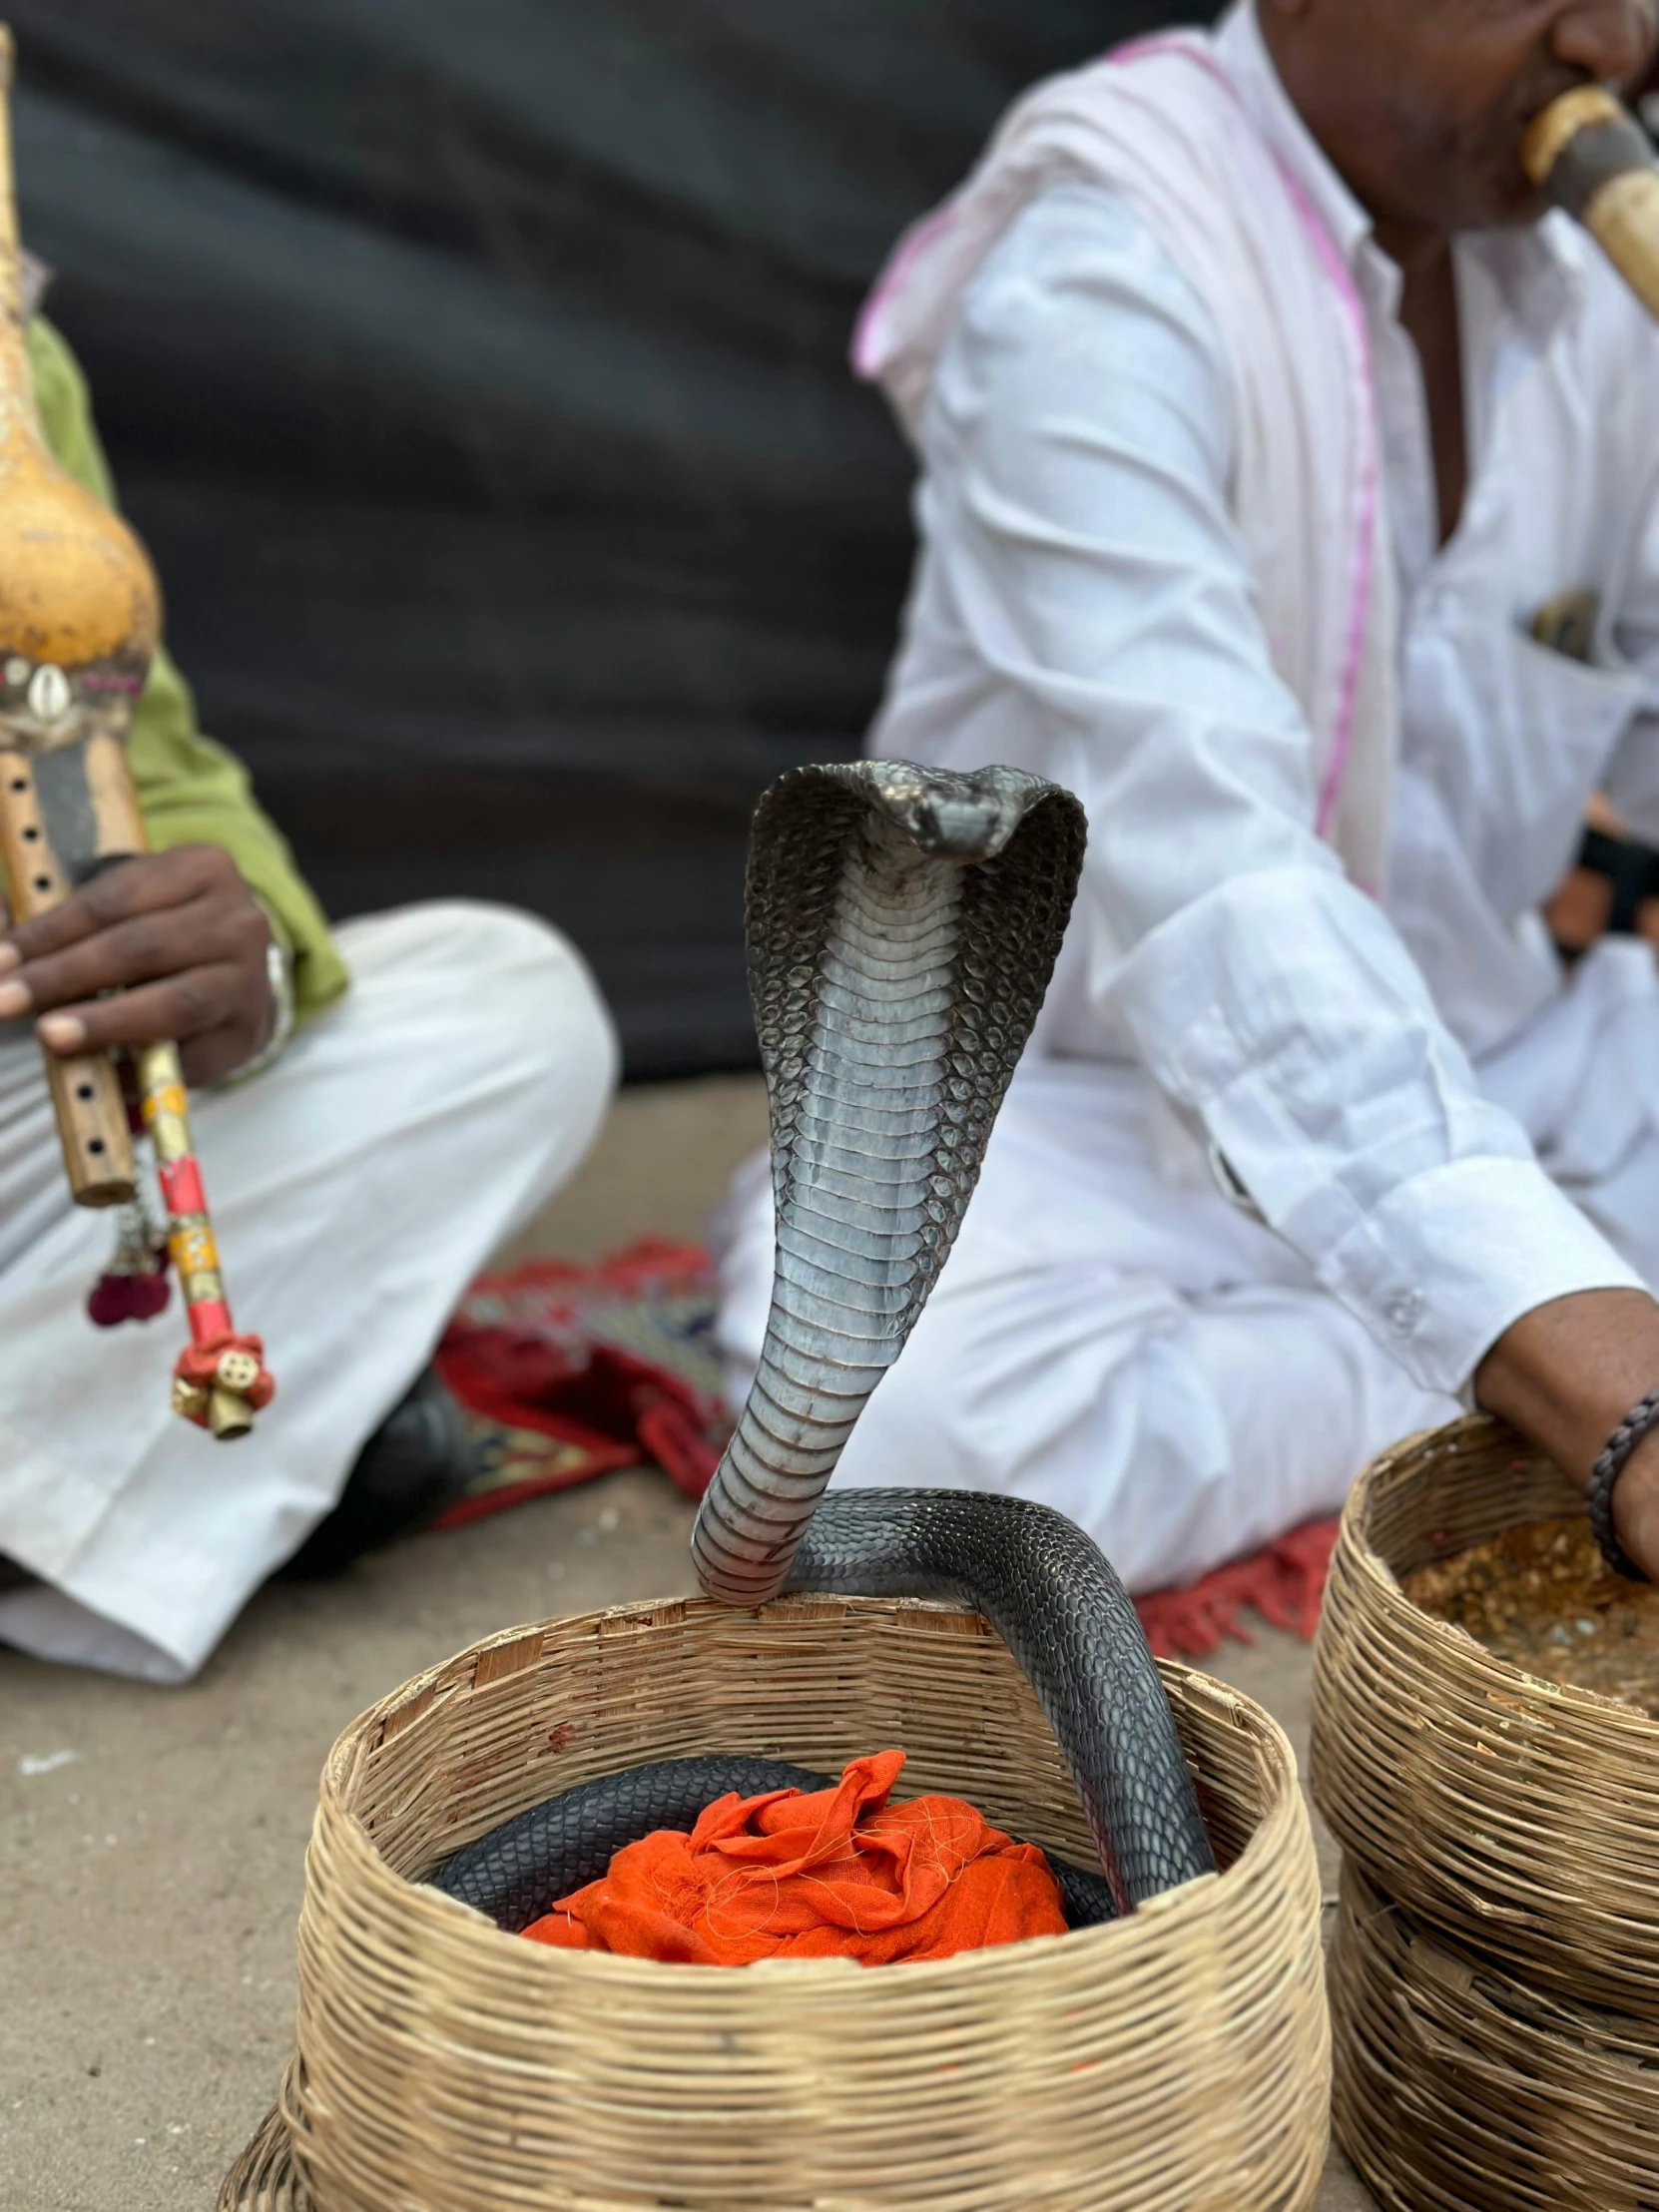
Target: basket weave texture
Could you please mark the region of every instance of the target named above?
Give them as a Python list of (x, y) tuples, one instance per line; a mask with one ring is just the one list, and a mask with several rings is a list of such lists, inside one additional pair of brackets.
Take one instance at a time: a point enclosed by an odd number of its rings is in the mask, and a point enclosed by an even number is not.
[(1335, 2114), (1340, 2139), (1381, 2204), (1397, 2212), (1512, 2212), (1535, 2206), (1553, 2212), (1604, 2212), (1659, 2203), (1659, 2045), (1646, 2025), (1542, 1992), (1462, 1946), (1449, 1943), (1386, 1899), (1350, 1865), (1329, 1969), (1336, 2036)]
[(300, 2176), (293, 2158), (291, 2138), (278, 2106), (268, 2117), (228, 2175), (219, 2202), (219, 2212), (315, 2212), (314, 2203)]
[(1329, 2047), (1314, 1850), (1289, 1744), (1261, 1710), (1182, 1667), (1163, 1669), (1224, 1871), (1106, 1928), (936, 1962), (870, 1970), (836, 1960), (772, 1962), (730, 1972), (545, 1949), (504, 1934), (416, 1881), (462, 1844), (565, 1787), (647, 1761), (721, 1750), (781, 1756), (826, 1772), (892, 1743), (909, 1753), (902, 1790), (959, 1793), (1008, 1831), (1088, 1865), (1092, 1853), (1071, 1782), (1022, 1674), (982, 1620), (952, 1609), (897, 1601), (793, 1599), (754, 1614), (689, 1600), (633, 1607), (509, 1632), (406, 1685), (344, 1732), (325, 1766), (300, 1926), (297, 2051), (275, 2118), (226, 2183), (226, 2212), (603, 2212), (672, 2205), (708, 2212), (881, 2212), (902, 2206), (945, 2212), (1294, 2212), (1316, 2193), (1328, 2136)]
[(1403, 1444), (1378, 1461), (1355, 1488), (1344, 1521), (1317, 1642), (1312, 1774), (1314, 1796), (1353, 1864), (1415, 1917), (1513, 1967), (1527, 1982), (1659, 2024), (1659, 1722), (1593, 1693), (1546, 1682), (1489, 1653), (1462, 1630), (1432, 1618), (1407, 1601), (1398, 1578), (1521, 1524), (1582, 1510), (1582, 1500), (1553, 1468), (1494, 1422), (1475, 1418)]

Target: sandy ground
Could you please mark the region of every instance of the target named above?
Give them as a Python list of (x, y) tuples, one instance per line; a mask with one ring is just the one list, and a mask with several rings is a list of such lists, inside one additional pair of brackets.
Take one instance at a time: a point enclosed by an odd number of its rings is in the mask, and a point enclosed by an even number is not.
[[(293, 1931), (317, 1773), (331, 1739), (359, 1710), (432, 1661), (506, 1624), (689, 1589), (689, 1511), (663, 1477), (637, 1470), (453, 1534), (410, 1540), (327, 1589), (270, 1589), (257, 1600), (201, 1680), (184, 1691), (158, 1692), (43, 1667), (0, 1652), (0, 2212), (211, 2212), (223, 2172), (269, 2106), (290, 2033)], [(589, 1258), (645, 1232), (696, 1237), (732, 1166), (765, 1137), (758, 1083), (720, 1081), (629, 1093), (582, 1177), (517, 1247)], [(1265, 1634), (1255, 1648), (1225, 1653), (1215, 1670), (1271, 1708), (1302, 1749), (1308, 1740), (1309, 1654), (1287, 1639)], [(1321, 2212), (1356, 2212), (1372, 2202), (1336, 2156), (1319, 2200)]]

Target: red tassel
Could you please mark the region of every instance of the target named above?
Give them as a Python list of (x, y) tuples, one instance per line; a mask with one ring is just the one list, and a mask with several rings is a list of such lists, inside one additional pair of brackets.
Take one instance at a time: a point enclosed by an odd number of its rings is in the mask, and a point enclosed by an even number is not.
[(170, 1298), (170, 1279), (165, 1268), (149, 1274), (108, 1273), (101, 1277), (89, 1296), (86, 1309), (91, 1323), (100, 1328), (113, 1328), (130, 1321), (145, 1322), (155, 1318), (167, 1309)]

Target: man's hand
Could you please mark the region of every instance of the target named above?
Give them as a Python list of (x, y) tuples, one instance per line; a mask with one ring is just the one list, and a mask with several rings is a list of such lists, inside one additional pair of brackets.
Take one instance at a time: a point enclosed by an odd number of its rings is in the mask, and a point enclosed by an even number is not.
[[(1645, 1395), (1659, 1386), (1659, 1304), (1641, 1292), (1605, 1291), (1558, 1300), (1527, 1315), (1500, 1338), (1475, 1375), (1476, 1399), (1546, 1452), (1573, 1480), (1586, 1487), (1595, 1461), (1616, 1426)], [(1659, 1582), (1659, 1434), (1656, 1430), (1634, 1452), (1614, 1490), (1614, 1525), (1626, 1553), (1653, 1579)]]
[(168, 1040), (182, 1045), (186, 1078), (203, 1084), (223, 1079), (256, 1055), (270, 1034), (274, 1014), (268, 968), (269, 925), (230, 856), (215, 845), (186, 845), (113, 865), (53, 911), (0, 934), (0, 1020), (35, 1014), (37, 1033), (44, 1047), (61, 1055)]

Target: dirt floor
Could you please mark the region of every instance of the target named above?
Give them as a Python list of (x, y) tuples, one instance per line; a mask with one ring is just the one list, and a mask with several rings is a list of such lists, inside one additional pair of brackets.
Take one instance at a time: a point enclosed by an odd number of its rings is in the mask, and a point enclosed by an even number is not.
[[(0, 1651), (0, 2212), (211, 2212), (222, 2175), (269, 2105), (290, 2035), (293, 1932), (317, 1773), (331, 1739), (362, 1708), (435, 1659), (510, 1623), (689, 1589), (689, 1509), (659, 1475), (635, 1470), (459, 1532), (409, 1541), (327, 1589), (270, 1589), (257, 1600), (199, 1683), (167, 1693), (46, 1668)], [(764, 1103), (755, 1082), (721, 1081), (628, 1093), (586, 1172), (516, 1249), (590, 1258), (644, 1232), (697, 1237), (731, 1167), (765, 1137)], [(1256, 1648), (1226, 1652), (1214, 1670), (1265, 1703), (1306, 1747), (1310, 1671), (1307, 1651), (1265, 1631)], [(1337, 2156), (1318, 2202), (1322, 2212), (1354, 2212), (1372, 2203)]]

